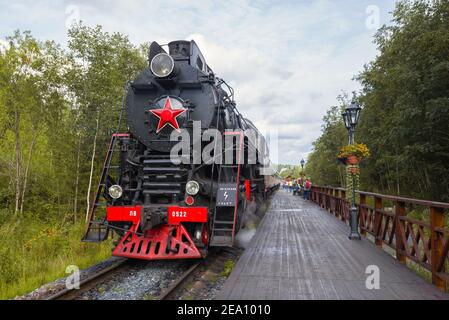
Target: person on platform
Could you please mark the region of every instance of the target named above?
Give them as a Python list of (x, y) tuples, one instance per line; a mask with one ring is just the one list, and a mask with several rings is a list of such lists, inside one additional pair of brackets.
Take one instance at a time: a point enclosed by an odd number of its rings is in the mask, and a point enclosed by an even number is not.
[(303, 195), (303, 199), (306, 200), (310, 200), (310, 191), (311, 193), (312, 184), (309, 178), (307, 178), (304, 183), (303, 190), (304, 190)]

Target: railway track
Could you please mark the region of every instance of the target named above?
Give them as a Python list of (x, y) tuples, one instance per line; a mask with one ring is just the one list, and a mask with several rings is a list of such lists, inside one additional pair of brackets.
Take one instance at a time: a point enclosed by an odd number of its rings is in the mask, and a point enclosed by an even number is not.
[[(47, 297), (45, 300), (73, 300), (102, 283), (106, 281), (121, 270), (127, 266), (128, 259), (123, 259), (104, 269), (80, 281), (80, 289), (70, 289), (66, 288)], [(203, 260), (193, 264), (188, 270), (184, 272), (166, 289), (155, 299), (158, 300), (169, 300), (177, 290), (183, 286), (194, 272), (201, 266), (202, 266), (204, 261)]]
[[(211, 250), (206, 258), (194, 264), (156, 298), (158, 300), (182, 299), (183, 295), (194, 283), (199, 281), (204, 283), (209, 282), (207, 272), (214, 274), (213, 270), (215, 270), (215, 275), (214, 278), (219, 276), (220, 272), (216, 273), (219, 270), (224, 270), (224, 261), (229, 261), (231, 258), (236, 259), (243, 251), (242, 249), (232, 248), (216, 248)], [(200, 298), (202, 301), (201, 294), (195, 294), (190, 298)], [(215, 280), (212, 282), (216, 282), (216, 278)]]
[(157, 300), (168, 300), (174, 296), (174, 293), (185, 284), (193, 273), (201, 266), (202, 266), (204, 261), (201, 261), (196, 263), (185, 272), (177, 279), (165, 290), (162, 293), (158, 298), (157, 296)]
[[(176, 277), (167, 288), (162, 290), (162, 292), (157, 296), (153, 298), (156, 300), (162, 300), (179, 299), (179, 293), (182, 292), (190, 281), (194, 281), (194, 278), (198, 278), (210, 269), (213, 264), (222, 257), (237, 249), (225, 249), (223, 250), (212, 250), (209, 255), (205, 259), (198, 261), (192, 261), (193, 263), (190, 267), (179, 276)], [(123, 271), (130, 266), (130, 259), (122, 259), (109, 266), (91, 275), (80, 281), (80, 289), (69, 289), (65, 288), (45, 298), (45, 300), (74, 300), (84, 296), (82, 295), (106, 282), (115, 275)]]
[(80, 289), (70, 289), (66, 288), (53, 294), (44, 300), (73, 300), (78, 297), (83, 293), (93, 288), (100, 283), (103, 282), (115, 274), (127, 265), (128, 259), (121, 259), (113, 264), (104, 269), (103, 269), (98, 272), (87, 277), (80, 282)]

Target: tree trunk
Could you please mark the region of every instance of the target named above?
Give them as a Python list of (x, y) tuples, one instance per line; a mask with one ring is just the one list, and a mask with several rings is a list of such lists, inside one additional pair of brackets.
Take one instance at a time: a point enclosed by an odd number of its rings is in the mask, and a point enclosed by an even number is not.
[(426, 190), (429, 191), (431, 190), (431, 181), (430, 176), (426, 167), (424, 167), (424, 171), (426, 184)]
[(16, 215), (19, 211), (21, 192), (21, 186), (22, 164), (21, 144), (20, 137), (20, 115), (18, 110), (16, 107), (15, 112), (15, 124), (14, 128), (15, 140), (15, 193), (15, 213)]
[(388, 192), (386, 193), (390, 194), (391, 190), (390, 180), (391, 178), (390, 168), (387, 160), (385, 160), (386, 169), (387, 173), (386, 171), (386, 177), (385, 181), (387, 185)]
[(24, 175), (24, 179), (21, 197), (20, 210), (21, 215), (23, 212), (26, 189), (27, 187), (28, 175), (31, 164), (33, 152), (37, 137), (37, 133), (34, 129), (33, 131), (33, 135), (31, 143), (28, 157)]
[(399, 170), (399, 165), (398, 156), (399, 158), (398, 153), (396, 149), (396, 155), (395, 159), (396, 165), (396, 179), (397, 195), (400, 196), (400, 187)]
[(77, 152), (76, 172), (75, 187), (74, 206), (74, 221), (76, 224), (78, 209), (78, 197), (79, 187), (80, 163), (81, 143), (81, 136), (79, 135), (78, 145)]
[(422, 170), (422, 166), (416, 165), (415, 164), (416, 171), (418, 175), (418, 180), (417, 178), (419, 188), (419, 192), (420, 194), (424, 194), (425, 192), (425, 187), (423, 184), (424, 180), (424, 171)]
[(93, 177), (94, 165), (96, 149), (97, 139), (99, 127), (99, 120), (100, 114), (99, 111), (97, 116), (96, 123), (96, 127), (93, 144), (93, 149), (91, 159), (91, 165), (89, 181), (87, 194), (86, 198), (87, 202), (86, 217), (86, 222), (88, 222), (90, 209), (90, 196), (92, 184)]

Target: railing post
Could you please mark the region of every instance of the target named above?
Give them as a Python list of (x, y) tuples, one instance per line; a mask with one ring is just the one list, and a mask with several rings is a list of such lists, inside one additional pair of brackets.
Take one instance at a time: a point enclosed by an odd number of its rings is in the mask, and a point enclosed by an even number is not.
[(346, 205), (346, 190), (341, 190), (341, 220), (344, 222), (346, 222), (346, 211), (345, 213)]
[(321, 208), (325, 208), (325, 205), (324, 204), (326, 200), (326, 194), (325, 196), (326, 190), (326, 189), (324, 186), (321, 191), (321, 202), (320, 204)]
[(331, 212), (334, 216), (335, 214), (335, 190), (333, 187), (331, 190), (331, 204), (330, 202), (331, 208)]
[(375, 219), (374, 223), (375, 243), (377, 247), (382, 248), (383, 244), (382, 233), (382, 213), (379, 211), (382, 210), (382, 198), (378, 197), (374, 197), (374, 201)]
[(341, 198), (341, 191), (337, 189), (337, 197), (336, 201), (337, 201), (336, 205), (335, 216), (338, 217), (340, 216), (342, 208), (341, 210), (341, 205), (342, 207)]
[(364, 194), (360, 194), (360, 195), (359, 217), (360, 233), (362, 236), (366, 236), (366, 228), (370, 226), (368, 226), (366, 225), (367, 213), (367, 209), (365, 208), (366, 202), (366, 195)]
[(328, 188), (326, 187), (324, 191), (324, 200), (323, 207), (327, 212), (327, 208), (328, 192)]
[[(395, 230), (396, 250), (396, 257), (398, 261), (404, 264), (406, 263), (406, 256), (399, 252), (401, 250), (407, 245), (403, 243), (401, 231), (400, 227), (402, 223), (400, 219), (400, 217), (405, 215), (405, 203), (400, 201), (396, 202), (395, 210), (395, 214), (396, 226)], [(404, 233), (405, 231), (405, 225), (404, 227)]]
[(436, 228), (443, 228), (445, 220), (444, 215), (443, 209), (434, 207), (430, 207), (430, 214), (431, 236), (431, 261), (432, 283), (437, 287), (442, 290), (446, 290), (446, 285), (445, 281), (438, 276), (438, 272), (444, 272), (444, 262), (443, 265), (443, 270), (438, 270), (438, 266), (442, 257), (443, 251), (443, 242), (439, 238)]
[(324, 193), (324, 198), (323, 205), (323, 209), (327, 210), (328, 193), (328, 188), (326, 187), (325, 186)]

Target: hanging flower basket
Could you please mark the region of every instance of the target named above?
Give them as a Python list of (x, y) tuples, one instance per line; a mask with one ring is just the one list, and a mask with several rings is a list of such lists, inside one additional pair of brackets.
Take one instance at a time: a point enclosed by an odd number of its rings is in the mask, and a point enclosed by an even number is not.
[(370, 152), (367, 146), (363, 144), (352, 144), (354, 145), (350, 145), (342, 147), (338, 156), (339, 161), (347, 165), (358, 165), (361, 160), (370, 156)]
[(349, 156), (348, 156), (347, 160), (347, 164), (352, 165), (358, 165), (360, 161), (358, 157), (355, 155), (351, 155)]
[(353, 175), (356, 175), (360, 173), (359, 167), (357, 166), (351, 166), (348, 168), (348, 172)]

